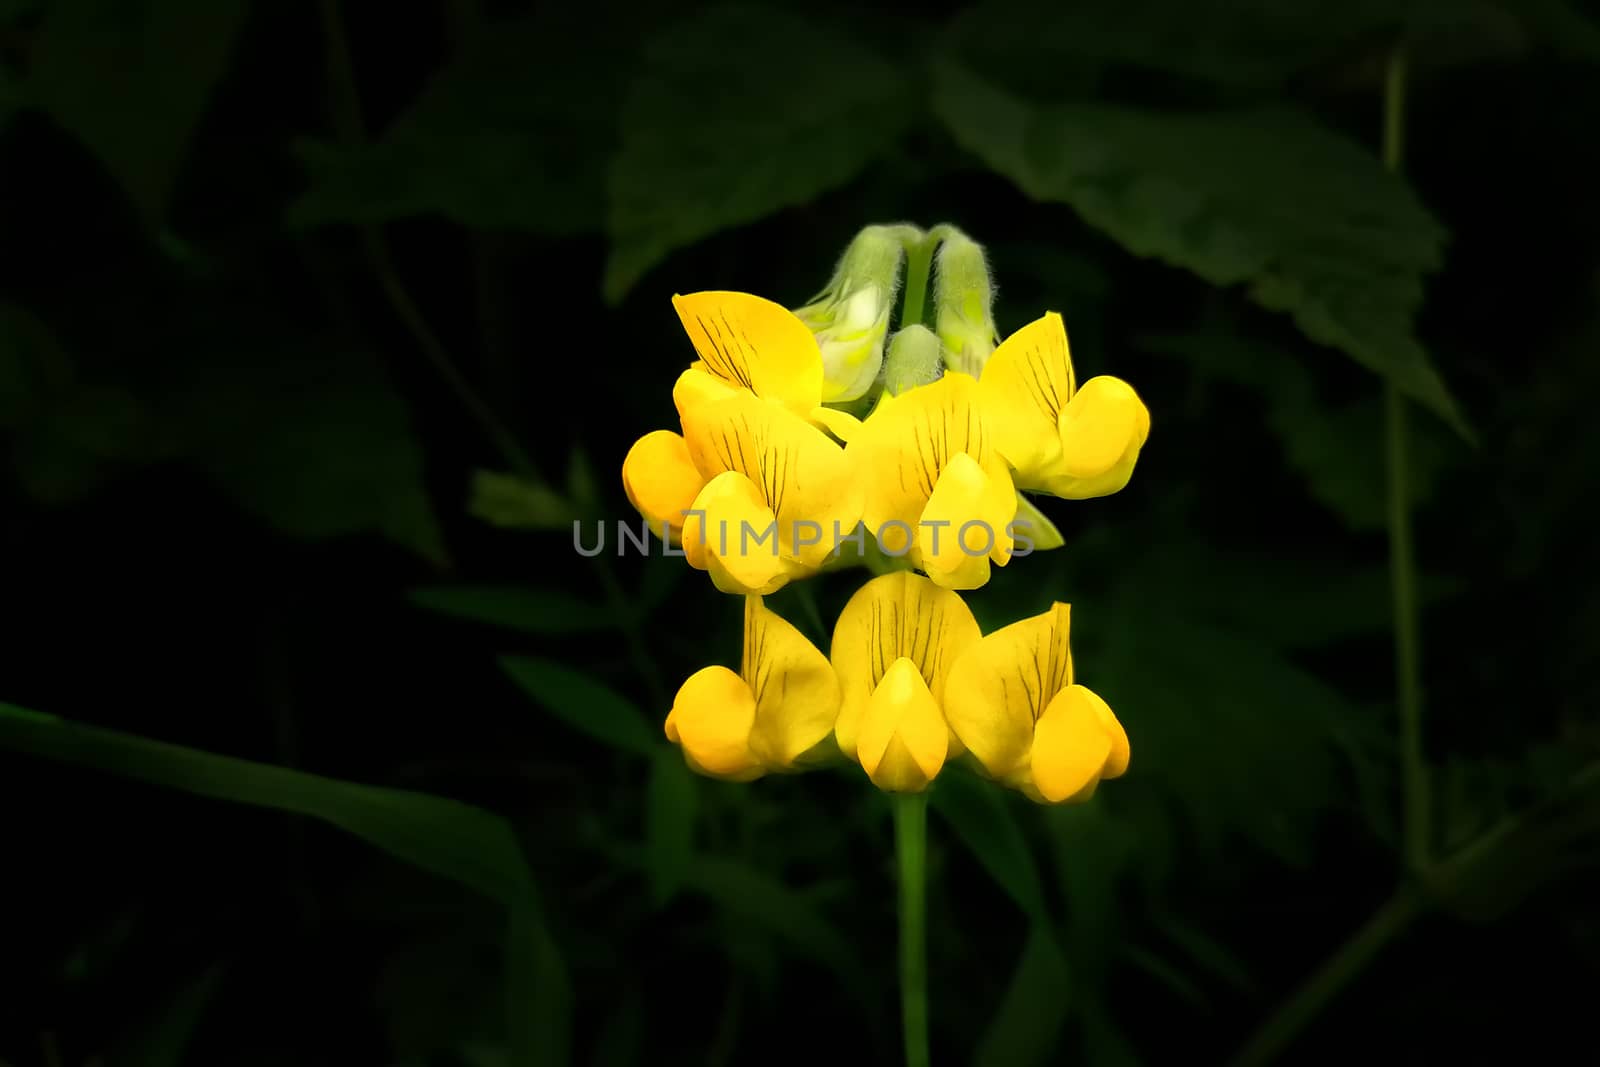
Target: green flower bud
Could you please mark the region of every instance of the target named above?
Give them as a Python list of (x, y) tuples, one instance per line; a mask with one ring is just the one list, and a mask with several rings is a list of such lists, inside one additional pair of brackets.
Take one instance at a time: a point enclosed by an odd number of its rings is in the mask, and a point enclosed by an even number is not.
[(884, 366), (884, 391), (889, 395), (898, 395), (915, 387), (933, 382), (940, 377), (943, 369), (942, 347), (939, 338), (930, 330), (919, 324), (913, 324), (898, 331), (890, 342)]
[(935, 296), (937, 333), (945, 349), (945, 359), (949, 369), (977, 377), (998, 343), (998, 333), (993, 320), (993, 286), (983, 250), (978, 244), (953, 227), (942, 227), (946, 232), (936, 256)]
[(821, 348), (824, 370), (822, 400), (826, 403), (844, 403), (864, 397), (879, 378), (889, 318), (898, 292), (905, 241), (921, 238), (921, 231), (910, 225), (875, 225), (864, 228), (848, 246), (827, 289), (794, 313), (813, 331)]

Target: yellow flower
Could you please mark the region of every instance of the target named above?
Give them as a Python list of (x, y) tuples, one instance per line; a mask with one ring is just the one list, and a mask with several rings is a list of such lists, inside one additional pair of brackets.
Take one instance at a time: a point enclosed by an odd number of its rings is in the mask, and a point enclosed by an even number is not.
[(851, 598), (838, 619), (830, 652), (843, 697), (834, 734), (841, 752), (861, 765), (875, 784), (885, 791), (913, 792), (923, 790), (948, 760), (962, 753), (961, 742), (948, 728), (941, 707), (950, 667), (961, 652), (979, 640), (981, 632), (969, 609), (956, 593), (940, 588), (922, 576), (903, 571), (871, 579)]
[(664, 725), (667, 738), (681, 747), (688, 765), (705, 775), (746, 782), (767, 773), (801, 769), (806, 754), (830, 736), (840, 704), (840, 686), (828, 659), (788, 622), (766, 608), (759, 597), (746, 597), (743, 653), (739, 674), (718, 665), (697, 671), (680, 688)]
[(631, 503), (654, 524), (666, 524), (681, 541), (689, 565), (709, 572), (719, 590), (741, 594), (770, 594), (794, 578), (814, 573), (827, 561), (839, 540), (855, 529), (861, 515), (861, 492), (843, 448), (790, 410), (740, 389), (689, 407), (683, 416), (684, 436), (660, 430), (637, 441), (623, 463), (623, 480)]
[(996, 426), (979, 403), (977, 380), (954, 372), (897, 396), (885, 396), (847, 445), (847, 453), (859, 472), (864, 494), (862, 519), (888, 555), (906, 557), (941, 587), (972, 590), (988, 582), (991, 561), (1002, 566), (1009, 562), (1014, 546), (1012, 523), (1017, 511), (1017, 493), (1005, 460), (995, 446)]
[(672, 394), (682, 420), (693, 407), (746, 391), (767, 400), (775, 401), (801, 417), (846, 437), (858, 422), (850, 414), (823, 407), (824, 375), (823, 351), (807, 324), (783, 306), (752, 294), (729, 291), (707, 291), (673, 297), (673, 305), (699, 357), (677, 380)]
[(995, 445), (1016, 471), (1017, 484), (1026, 489), (1039, 489), (1064, 498), (1083, 499), (1113, 494), (1126, 485), (1151, 427), (1148, 410), (1130, 385), (1118, 378), (1101, 375), (1077, 386), (1061, 315), (1051, 312), (1010, 335), (992, 354), (982, 370), (978, 391), (993, 428)]
[(1119, 777), (1128, 767), (1130, 751), (1127, 735), (1106, 702), (1086, 687), (1075, 684), (1069, 640), (1070, 607), (1056, 602), (1050, 611), (1015, 623), (987, 635), (966, 650), (950, 667), (943, 703), (950, 728), (989, 775), (1038, 801), (1052, 803), (1088, 799), (1100, 780)]

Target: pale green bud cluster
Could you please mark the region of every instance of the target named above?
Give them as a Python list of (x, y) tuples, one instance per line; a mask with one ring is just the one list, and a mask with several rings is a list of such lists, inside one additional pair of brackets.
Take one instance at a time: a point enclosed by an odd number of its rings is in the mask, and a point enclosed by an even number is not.
[(879, 380), (890, 316), (898, 294), (901, 268), (907, 242), (921, 238), (921, 231), (910, 225), (875, 225), (864, 228), (849, 244), (826, 290), (794, 313), (814, 332), (822, 352), (824, 375), (822, 400), (826, 403), (846, 403), (864, 397)]
[(932, 231), (943, 236), (935, 260), (934, 298), (936, 331), (945, 351), (945, 362), (949, 369), (977, 377), (1000, 340), (993, 319), (993, 285), (983, 249), (955, 227), (941, 226)]

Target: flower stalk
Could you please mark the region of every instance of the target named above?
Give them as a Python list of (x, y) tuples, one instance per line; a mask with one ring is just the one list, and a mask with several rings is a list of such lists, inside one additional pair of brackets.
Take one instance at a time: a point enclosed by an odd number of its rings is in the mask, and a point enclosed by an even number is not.
[(899, 328), (903, 329), (911, 325), (923, 324), (924, 312), (934, 253), (941, 239), (937, 232), (930, 232), (908, 247), (905, 289)]
[[(1407, 411), (1405, 399), (1393, 383), (1385, 383), (1388, 534), (1393, 604), (1403, 790), (1402, 807), (1405, 863), (1410, 874), (1423, 877), (1430, 868), (1430, 792), (1428, 768), (1423, 750), (1418, 611), (1416, 602), (1414, 557), (1409, 508)], [(1387, 170), (1399, 172), (1403, 153), (1406, 65), (1404, 49), (1396, 47), (1385, 69), (1383, 163)]]
[(930, 1067), (928, 1026), (926, 936), (926, 828), (927, 792), (892, 795), (896, 842), (899, 897), (899, 965), (901, 989), (903, 1038), (906, 1067)]

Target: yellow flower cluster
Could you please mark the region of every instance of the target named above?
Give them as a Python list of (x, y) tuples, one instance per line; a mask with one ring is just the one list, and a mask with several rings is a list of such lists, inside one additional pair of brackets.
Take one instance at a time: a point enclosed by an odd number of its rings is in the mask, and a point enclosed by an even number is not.
[[(974, 374), (955, 369), (895, 395), (885, 392), (863, 420), (823, 403), (840, 391), (826, 384), (823, 345), (807, 321), (778, 304), (743, 292), (700, 292), (672, 301), (698, 356), (672, 390), (682, 432), (655, 431), (633, 445), (621, 471), (630, 501), (650, 522), (680, 542), (689, 565), (708, 572), (718, 589), (747, 598), (742, 671), (706, 667), (682, 685), (665, 728), (692, 766), (709, 775), (743, 781), (841, 753), (858, 762), (880, 789), (923, 790), (948, 760), (968, 754), (985, 773), (1045, 803), (1081, 798), (1128, 765), (1128, 738), (1104, 701), (1073, 681), (1066, 604), (984, 636), (958, 592), (983, 586), (993, 565), (1005, 566), (1041, 520), (1018, 489), (1080, 499), (1111, 494), (1126, 485), (1149, 430), (1149, 413), (1130, 385), (1109, 376), (1076, 383), (1061, 316), (1049, 313), (1002, 340)], [(838, 561), (847, 544), (863, 549), (868, 541), (909, 568), (875, 578), (858, 591), (840, 616), (826, 657), (760, 598)], [(882, 361), (883, 330), (857, 331), (872, 354), (832, 352), (832, 363), (853, 375)]]

